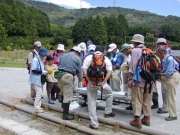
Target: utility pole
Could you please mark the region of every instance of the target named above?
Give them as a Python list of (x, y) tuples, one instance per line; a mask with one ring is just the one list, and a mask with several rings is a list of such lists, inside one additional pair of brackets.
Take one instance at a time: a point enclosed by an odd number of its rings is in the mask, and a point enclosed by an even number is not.
[(80, 10), (82, 7), (82, 1), (80, 0)]
[(113, 0), (113, 7), (116, 7), (116, 0)]

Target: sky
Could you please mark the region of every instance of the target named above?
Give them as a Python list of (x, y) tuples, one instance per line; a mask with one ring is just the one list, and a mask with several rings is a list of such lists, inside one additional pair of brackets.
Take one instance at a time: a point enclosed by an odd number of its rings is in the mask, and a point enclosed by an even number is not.
[(38, 1), (42, 1), (51, 3), (56, 4), (63, 7), (68, 8), (74, 9), (85, 8), (104, 7), (114, 7), (112, 6), (118, 7), (134, 9), (144, 11), (149, 11), (149, 12), (164, 16), (173, 15), (180, 17), (180, 0), (35, 0)]

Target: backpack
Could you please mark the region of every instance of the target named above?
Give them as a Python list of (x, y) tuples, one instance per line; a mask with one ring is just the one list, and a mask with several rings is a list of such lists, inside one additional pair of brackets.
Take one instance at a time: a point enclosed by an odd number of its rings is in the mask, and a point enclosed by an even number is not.
[[(30, 65), (28, 64), (29, 62), (28, 61), (28, 57), (26, 61), (27, 69), (28, 70), (30, 71)], [(36, 54), (32, 49), (31, 53), (33, 54), (33, 58), (34, 58)]]
[(155, 83), (156, 80), (161, 79), (160, 70), (160, 59), (153, 53), (151, 49), (144, 47), (142, 47), (142, 54), (141, 58), (139, 62), (139, 64), (142, 69), (141, 73), (140, 71), (140, 75), (145, 81), (144, 92), (146, 93), (147, 86), (148, 82), (150, 85), (149, 89), (149, 93), (151, 93), (151, 91), (153, 83)]
[(91, 81), (95, 81), (96, 82), (96, 86), (98, 86), (98, 82), (101, 81), (103, 81), (105, 77), (107, 72), (106, 67), (104, 54), (93, 54), (91, 63), (88, 69), (87, 70), (87, 74), (89, 78)]

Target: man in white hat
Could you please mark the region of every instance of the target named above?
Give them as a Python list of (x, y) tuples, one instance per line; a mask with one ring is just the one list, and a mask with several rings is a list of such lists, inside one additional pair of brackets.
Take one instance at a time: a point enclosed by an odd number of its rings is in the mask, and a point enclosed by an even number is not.
[(86, 53), (86, 44), (84, 42), (80, 42), (82, 43), (78, 44), (78, 46), (81, 50), (81, 54), (80, 57), (83, 63)]
[[(29, 53), (28, 57), (27, 62), (29, 73), (30, 75), (31, 65), (33, 58), (37, 57), (39, 54), (38, 53), (42, 45), (40, 41), (35, 41), (34, 44), (34, 49)], [(32, 84), (30, 90), (31, 88), (31, 96), (33, 100), (35, 99), (35, 95), (36, 95), (34, 88), (33, 89)]]
[[(133, 37), (133, 39), (131, 40), (135, 48), (132, 50), (130, 63), (129, 74), (128, 82), (128, 86), (131, 90), (132, 102), (133, 111), (134, 115), (134, 120), (132, 121), (130, 121), (130, 125), (135, 126), (133, 127), (141, 128), (143, 124), (147, 126), (150, 126), (150, 119), (151, 109), (152, 91), (151, 93), (147, 92), (146, 93), (144, 92), (145, 80), (140, 76), (141, 81), (140, 82), (136, 82), (133, 80), (133, 76), (136, 72), (136, 69), (140, 59), (142, 55), (142, 48), (145, 47), (144, 44), (144, 36), (143, 36), (139, 34), (135, 34)], [(140, 119), (140, 118), (142, 111), (143, 110), (144, 115), (143, 119)], [(149, 87), (149, 86), (150, 85), (146, 86)]]
[(123, 56), (119, 51), (117, 48), (117, 45), (115, 43), (111, 43), (109, 46), (108, 52), (112, 53), (111, 54), (111, 58), (110, 58), (113, 68), (112, 66), (113, 71), (112, 76), (110, 80), (110, 85), (112, 89), (112, 90), (117, 91), (121, 91), (120, 84), (121, 86), (121, 77), (120, 70), (119, 70), (123, 62)]
[(73, 120), (74, 118), (73, 116), (69, 115), (69, 111), (70, 101), (71, 101), (73, 96), (73, 92), (74, 76), (78, 75), (77, 76), (79, 81), (81, 82), (82, 80), (82, 63), (80, 58), (81, 50), (79, 47), (75, 46), (74, 46), (69, 53), (64, 54), (60, 59), (61, 63), (58, 67), (58, 71), (55, 72), (55, 77), (58, 81), (61, 91), (60, 93), (61, 97), (63, 112), (63, 119), (66, 120)]
[[(150, 108), (155, 109), (158, 108), (157, 114), (158, 113), (163, 114), (165, 113), (168, 113), (168, 102), (167, 98), (168, 98), (166, 85), (165, 84), (164, 82), (161, 82), (161, 88), (162, 96), (163, 104), (161, 108), (159, 108), (157, 107), (159, 107), (158, 102), (158, 92), (153, 92), (153, 106)], [(166, 39), (162, 38), (159, 38), (156, 43), (156, 48), (161, 47), (159, 46), (163, 46), (165, 48), (168, 55), (172, 56), (172, 51), (168, 44), (167, 43)]]

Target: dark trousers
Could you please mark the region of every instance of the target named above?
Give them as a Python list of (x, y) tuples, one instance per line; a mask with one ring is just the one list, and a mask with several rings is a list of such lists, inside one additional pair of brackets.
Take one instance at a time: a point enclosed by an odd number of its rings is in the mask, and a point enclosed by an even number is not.
[(154, 105), (158, 105), (158, 92), (153, 92), (152, 99), (152, 101)]

